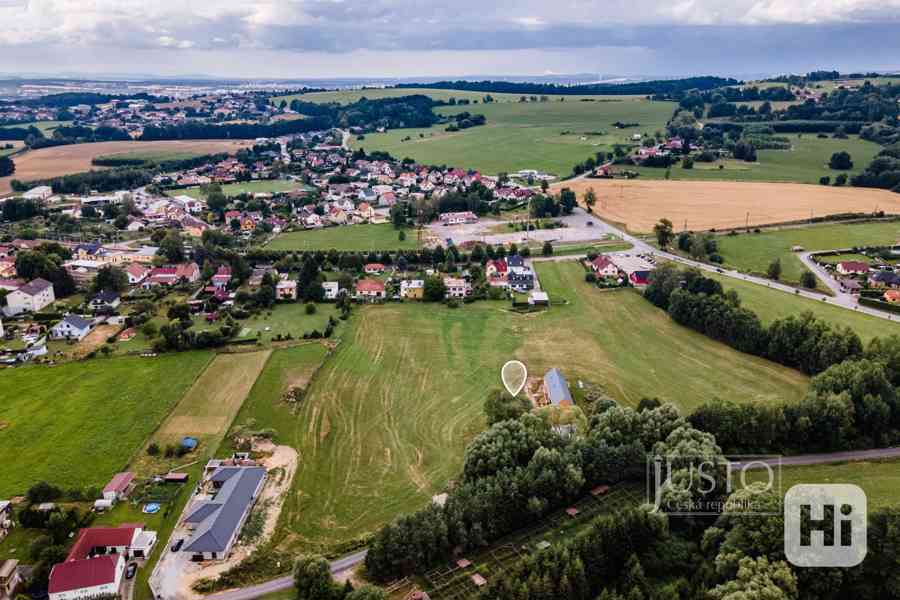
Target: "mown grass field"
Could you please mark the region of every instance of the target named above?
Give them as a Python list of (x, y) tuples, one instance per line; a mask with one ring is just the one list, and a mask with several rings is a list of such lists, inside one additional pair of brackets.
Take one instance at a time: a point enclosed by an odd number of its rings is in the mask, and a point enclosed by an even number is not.
[(512, 313), (507, 302), (479, 302), (452, 309), (440, 305), (411, 303), (358, 307), (341, 335), (339, 345), (318, 372), (296, 410), (281, 399), (290, 386), (303, 386), (326, 352), (318, 345), (275, 350), (235, 421), (256, 420), (257, 426), (277, 429), (276, 443), (293, 445), (301, 457), (291, 496), (287, 497), (277, 540), (284, 548), (326, 551), (372, 532), (389, 519), (423, 506), (460, 472), (465, 445), (484, 427), (482, 406), (487, 390), (500, 385), (499, 367), (513, 357), (524, 361), (534, 377), (551, 367), (560, 367), (574, 387), (579, 379), (603, 385), (614, 398), (633, 407), (645, 395), (675, 402), (685, 411), (713, 397), (765, 402), (796, 401), (805, 391), (806, 378), (799, 373), (735, 351), (679, 326), (633, 291), (603, 292), (584, 283), (582, 268), (576, 262), (539, 264), (542, 283), (561, 304), (545, 312), (527, 315)]
[(165, 161), (186, 160), (206, 155), (206, 153), (195, 151), (180, 151), (176, 150), (170, 151), (150, 151), (134, 150), (136, 151), (120, 153), (112, 155), (104, 155), (98, 156), (93, 159), (99, 161), (113, 159), (140, 160), (149, 163), (156, 163)]
[[(335, 309), (335, 305), (322, 303), (316, 305), (316, 311), (313, 315), (306, 314), (306, 306), (303, 302), (276, 304), (270, 309), (240, 321), (241, 330), (237, 338), (255, 338), (265, 346), (269, 346), (273, 341), (274, 337), (279, 335), (283, 337), (290, 335), (294, 340), (302, 338), (303, 333), (315, 330), (323, 331), (327, 325), (329, 317), (337, 319), (340, 313)], [(220, 322), (209, 323), (201, 316), (194, 316), (194, 327), (195, 331), (214, 330), (222, 326)]]
[(197, 453), (201, 456), (211, 457), (230, 428), (245, 399), (269, 357), (269, 350), (228, 354), (217, 354), (156, 431), (148, 439), (143, 451), (136, 455), (129, 468), (141, 475), (147, 476), (160, 472), (177, 464), (186, 462), (186, 458), (167, 459), (163, 456), (151, 457), (146, 451), (146, 447), (153, 441), (163, 448), (170, 444), (178, 444), (186, 436), (196, 437), (199, 442)]
[[(0, 157), (7, 156), (16, 152), (22, 148), (25, 142), (17, 141), (0, 141)], [(7, 145), (11, 146), (10, 148), (6, 148)]]
[(24, 493), (29, 486), (42, 480), (67, 488), (105, 484), (111, 475), (123, 468), (181, 398), (210, 361), (211, 353), (191, 352), (149, 359), (129, 357), (93, 360), (81, 363), (68, 363), (52, 367), (30, 366), (0, 372), (0, 455), (11, 458), (0, 472), (0, 498)]
[[(573, 166), (600, 151), (610, 151), (614, 143), (630, 143), (631, 134), (641, 132), (650, 134), (663, 129), (674, 108), (674, 103), (654, 102), (635, 97), (595, 98), (591, 101), (581, 101), (578, 96), (561, 102), (555, 99), (545, 102), (506, 102), (440, 108), (436, 111), (447, 116), (464, 111), (486, 115), (486, 125), (451, 133), (439, 125), (424, 129), (399, 129), (380, 134), (369, 134), (361, 141), (353, 138), (353, 147), (364, 147), (367, 151), (384, 150), (399, 158), (410, 157), (427, 164), (445, 164), (479, 170), (487, 174), (535, 169), (562, 176), (570, 175)], [(612, 122), (639, 122), (639, 128), (615, 129)]]
[[(276, 180), (268, 180), (254, 181), (226, 184), (222, 186), (222, 192), (227, 196), (236, 196), (241, 194), (270, 193), (284, 192), (302, 189), (304, 187), (302, 183), (293, 181), (274, 179)], [(202, 196), (200, 187), (193, 187), (184, 189), (171, 191), (168, 195), (186, 195), (195, 198), (199, 198)]]
[(790, 250), (794, 246), (801, 246), (807, 251), (839, 249), (859, 246), (895, 244), (900, 237), (900, 220), (871, 223), (811, 225), (807, 227), (787, 228), (763, 232), (719, 237), (719, 248), (726, 265), (743, 271), (764, 274), (771, 261), (776, 258), (780, 258), (783, 272), (782, 279), (789, 282), (798, 282), (804, 268), (798, 257)]
[(894, 322), (850, 310), (825, 302), (813, 300), (755, 284), (711, 273), (705, 274), (721, 281), (725, 290), (734, 289), (740, 296), (742, 305), (756, 313), (764, 324), (768, 324), (775, 320), (808, 311), (835, 325), (848, 326), (859, 335), (864, 344), (876, 337), (883, 337), (894, 334), (900, 335), (900, 322)]
[(26, 129), (33, 126), (40, 130), (45, 136), (50, 136), (55, 129), (61, 126), (66, 126), (71, 124), (71, 121), (60, 121), (53, 120), (49, 121), (42, 121), (27, 123), (15, 124), (0, 126), (0, 128), (24, 128)]
[[(881, 148), (878, 144), (852, 136), (847, 139), (819, 138), (814, 134), (785, 134), (791, 140), (792, 150), (758, 150), (758, 161), (753, 163), (728, 159), (712, 163), (695, 162), (693, 169), (683, 169), (680, 162), (670, 168), (670, 180), (719, 180), (788, 182), (818, 184), (821, 176), (830, 176), (832, 183), (841, 172), (851, 176), (864, 170)], [(854, 165), (852, 170), (838, 171), (828, 168), (828, 162), (832, 154), (841, 151), (850, 152)], [(647, 179), (663, 179), (667, 169), (660, 168), (639, 167), (640, 177)]]
[[(795, 484), (852, 484), (861, 487), (866, 493), (869, 512), (881, 508), (900, 506), (900, 495), (896, 494), (900, 486), (900, 460), (886, 460), (884, 461), (857, 461), (842, 463), (819, 465), (783, 467), (781, 471), (782, 494)], [(766, 479), (764, 470), (760, 472), (750, 471), (750, 481)]]
[(414, 249), (419, 247), (415, 230), (405, 229), (406, 240), (399, 240), (399, 231), (390, 224), (359, 224), (301, 231), (292, 231), (280, 234), (264, 247), (270, 250), (325, 250), (334, 249), (348, 251), (370, 251)]

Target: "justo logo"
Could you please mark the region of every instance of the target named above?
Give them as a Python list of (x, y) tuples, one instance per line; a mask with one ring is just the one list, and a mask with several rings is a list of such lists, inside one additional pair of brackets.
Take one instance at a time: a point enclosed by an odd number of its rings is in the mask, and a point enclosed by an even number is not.
[(790, 564), (801, 567), (852, 567), (860, 564), (867, 554), (867, 499), (863, 490), (857, 486), (846, 484), (824, 484), (820, 485), (796, 485), (789, 489), (784, 499), (785, 555)]

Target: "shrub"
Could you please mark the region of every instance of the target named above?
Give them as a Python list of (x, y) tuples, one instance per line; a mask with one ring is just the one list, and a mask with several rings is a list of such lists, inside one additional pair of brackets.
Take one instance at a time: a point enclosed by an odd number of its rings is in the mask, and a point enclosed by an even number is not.
[(151, 442), (147, 449), (147, 454), (151, 456), (158, 456), (160, 453), (160, 448), (157, 442)]
[(315, 314), (317, 309), (315, 304), (313, 303), (307, 303), (305, 306), (305, 312), (308, 316), (309, 315)]

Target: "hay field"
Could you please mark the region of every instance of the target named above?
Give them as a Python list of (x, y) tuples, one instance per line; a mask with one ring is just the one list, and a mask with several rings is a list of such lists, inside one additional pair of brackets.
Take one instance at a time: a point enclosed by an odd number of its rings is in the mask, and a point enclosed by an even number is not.
[(649, 232), (660, 218), (669, 218), (678, 232), (686, 227), (691, 230), (738, 227), (784, 222), (845, 212), (871, 212), (877, 209), (890, 214), (900, 213), (900, 195), (884, 190), (781, 183), (656, 181), (584, 179), (576, 181), (557, 184), (554, 188), (568, 187), (576, 191), (580, 199), (591, 186), (599, 197), (593, 211), (603, 218), (623, 225), (633, 232)]
[(138, 151), (144, 153), (185, 152), (205, 154), (225, 152), (234, 152), (243, 147), (252, 145), (252, 141), (214, 140), (176, 140), (147, 142), (133, 141), (121, 141), (66, 145), (29, 151), (15, 158), (16, 171), (13, 176), (0, 178), (0, 194), (11, 192), (11, 179), (26, 181), (50, 178), (92, 170), (91, 162), (95, 157), (128, 154)]
[(488, 389), (500, 386), (500, 366), (512, 357), (522, 360), (534, 375), (553, 367), (561, 368), (574, 389), (579, 379), (599, 384), (621, 403), (633, 406), (645, 395), (672, 401), (686, 412), (716, 396), (748, 402), (794, 402), (803, 395), (808, 379), (798, 372), (756, 357), (745, 355), (674, 323), (666, 314), (632, 291), (603, 292), (584, 283), (584, 270), (574, 261), (563, 263), (538, 263), (542, 284), (561, 304), (539, 314), (523, 315), (512, 313), (507, 302), (476, 302), (454, 310), (441, 305), (411, 303), (358, 307), (335, 352), (325, 360), (297, 409), (291, 410), (280, 398), (294, 380), (302, 384), (323, 353), (316, 346), (275, 350), (236, 422), (254, 418), (261, 427), (275, 427), (278, 442), (293, 445), (301, 457), (292, 493), (286, 500), (279, 527), (279, 544), (284, 550), (328, 551), (369, 533), (396, 516), (421, 508), (458, 475), (467, 443), (484, 427), (482, 404)]
[[(219, 446), (269, 357), (271, 351), (259, 351), (216, 355), (155, 433), (147, 441), (145, 447), (154, 441), (161, 449), (170, 444), (177, 444), (185, 436), (196, 437), (200, 443), (198, 450), (201, 456), (210, 457)], [(159, 473), (166, 459), (159, 457), (151, 457), (144, 451), (137, 455), (130, 468), (140, 474)], [(174, 464), (186, 462), (186, 459), (177, 459)]]

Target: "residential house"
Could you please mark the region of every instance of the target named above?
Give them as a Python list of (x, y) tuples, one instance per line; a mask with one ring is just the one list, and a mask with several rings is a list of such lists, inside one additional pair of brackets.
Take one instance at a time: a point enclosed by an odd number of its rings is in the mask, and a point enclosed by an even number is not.
[(89, 308), (94, 312), (107, 312), (115, 310), (120, 306), (121, 302), (119, 294), (110, 290), (103, 290), (92, 298), (89, 303)]
[(13, 316), (25, 312), (38, 312), (55, 301), (55, 297), (53, 287), (51, 283), (41, 278), (37, 278), (9, 293), (6, 297), (7, 305), (3, 311), (9, 316)]
[(141, 285), (144, 289), (149, 289), (157, 285), (164, 285), (168, 286), (175, 285), (183, 281), (190, 283), (194, 283), (200, 279), (200, 270), (198, 265), (192, 262), (166, 266), (152, 269), (148, 276)]
[(372, 301), (386, 298), (385, 285), (382, 281), (375, 279), (360, 279), (356, 285), (356, 297), (359, 299)]
[(150, 270), (138, 263), (130, 263), (125, 269), (130, 285), (136, 285), (144, 281), (149, 274)]
[(646, 286), (649, 282), (649, 278), (655, 266), (639, 256), (635, 256), (628, 254), (616, 254), (609, 257), (612, 262), (620, 271), (625, 273), (630, 283), (637, 287)]
[(232, 275), (230, 266), (226, 265), (221, 265), (212, 277), (211, 281), (212, 287), (226, 289), (231, 279)]
[(485, 269), (485, 274), (487, 277), (504, 276), (506, 275), (508, 271), (507, 262), (501, 258), (502, 259), (491, 260), (487, 262)]
[(108, 527), (81, 529), (75, 542), (65, 561), (54, 566), (50, 574), (48, 591), (50, 600), (86, 600), (100, 596), (117, 596), (121, 587), (127, 559), (148, 557), (157, 539), (156, 532), (143, 530), (143, 525), (125, 525), (118, 527)]
[(217, 468), (208, 478), (207, 482), (215, 491), (214, 496), (193, 506), (183, 521), (191, 531), (190, 538), (184, 546), (183, 551), (192, 555), (194, 560), (214, 560), (227, 558), (254, 503), (263, 487), (266, 477), (266, 469), (256, 466), (229, 466)]
[(616, 277), (619, 273), (619, 271), (615, 264), (607, 257), (603, 255), (598, 255), (591, 263), (591, 268), (599, 277), (610, 278)]
[(513, 255), (507, 258), (507, 283), (509, 288), (518, 292), (526, 292), (534, 289), (534, 274), (530, 267), (526, 266), (523, 258), (518, 255)]
[(89, 334), (93, 327), (92, 322), (73, 314), (68, 314), (58, 323), (51, 329), (50, 336), (54, 339), (63, 339), (80, 341)]
[(276, 287), (276, 297), (280, 300), (297, 300), (297, 281), (295, 280), (282, 279), (277, 282)]
[(18, 561), (13, 559), (8, 559), (0, 562), (0, 600), (11, 600), (15, 595), (16, 589), (22, 582), (19, 572), (18, 565)]
[(842, 261), (837, 264), (836, 269), (839, 274), (844, 275), (866, 275), (869, 271), (869, 267), (867, 263), (860, 261)]
[(369, 203), (365, 202), (361, 202), (356, 209), (357, 214), (364, 219), (370, 219), (375, 216), (375, 211)]
[(336, 281), (327, 281), (322, 283), (322, 286), (325, 292), (324, 297), (327, 300), (333, 300), (337, 298), (339, 294), (339, 283)]
[(439, 218), (442, 225), (453, 225), (469, 223), (474, 223), (478, 221), (477, 215), (470, 211), (462, 211), (458, 212), (441, 213)]
[(371, 275), (375, 275), (382, 274), (385, 269), (385, 265), (381, 263), (369, 263), (364, 265), (363, 269), (365, 273)]
[(867, 282), (869, 287), (878, 288), (895, 288), (900, 287), (900, 276), (892, 271), (880, 270), (869, 275)]
[(472, 294), (472, 288), (470, 283), (463, 278), (445, 277), (443, 281), (446, 289), (445, 294), (445, 298), (464, 298)]
[(407, 299), (422, 300), (424, 295), (424, 280), (403, 280), (401, 283), (400, 294), (402, 298)]
[(30, 189), (22, 194), (22, 198), (27, 200), (40, 201), (46, 200), (52, 196), (53, 192), (51, 187), (45, 185), (43, 186), (38, 186)]
[(566, 380), (562, 374), (558, 369), (553, 368), (546, 373), (543, 379), (543, 399), (545, 404), (560, 407), (573, 406), (573, 400)]
[(900, 290), (888, 290), (883, 293), (883, 298), (885, 301), (893, 304), (894, 303), (900, 302)]

